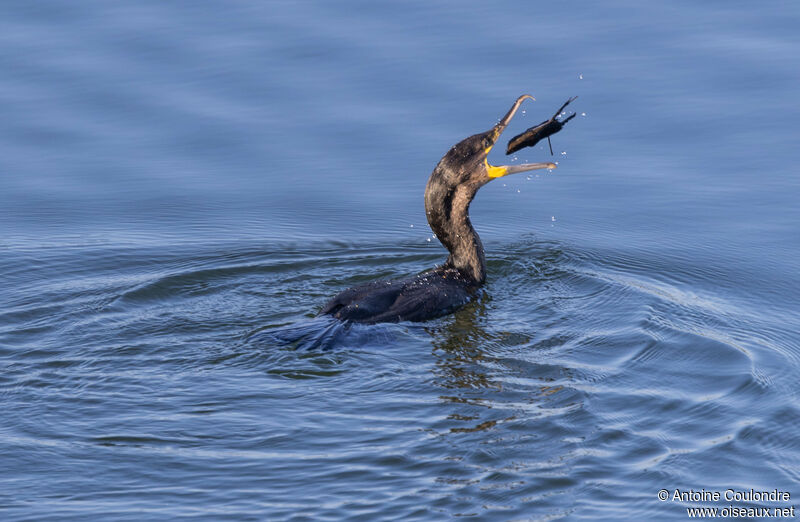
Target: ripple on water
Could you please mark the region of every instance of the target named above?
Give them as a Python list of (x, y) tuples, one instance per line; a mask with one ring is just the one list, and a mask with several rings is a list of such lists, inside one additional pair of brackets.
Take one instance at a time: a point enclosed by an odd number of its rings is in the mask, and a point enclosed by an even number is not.
[[(76, 469), (72, 460), (106, 458), (114, 464), (75, 478), (87, 493), (77, 502), (116, 502), (137, 492), (141, 502), (158, 502), (160, 494), (203, 499), (201, 473), (219, 472), (221, 491), (259, 491), (270, 512), (335, 518), (355, 513), (380, 518), (389, 504), (394, 514), (434, 518), (468, 514), (514, 519), (535, 513), (559, 518), (581, 510), (612, 518), (622, 517), (620, 506), (639, 505), (643, 512), (670, 515), (651, 503), (656, 483), (711, 488), (707, 474), (756, 455), (768, 464), (754, 480), (794, 479), (798, 443), (785, 424), (799, 415), (795, 404), (778, 399), (796, 394), (791, 373), (798, 354), (784, 325), (755, 328), (747, 311), (723, 298), (643, 268), (648, 264), (636, 256), (577, 251), (564, 243), (530, 241), (489, 249), (489, 282), (477, 300), (450, 316), (422, 324), (348, 325), (313, 314), (337, 290), (376, 277), (397, 277), (420, 271), (443, 259), (439, 250), (407, 245), (362, 248), (354, 245), (321, 245), (313, 251), (289, 245), (207, 247), (185, 246), (178, 252), (92, 249), (62, 253), (70, 262), (51, 257), (32, 278), (18, 272), (20, 290), (6, 297), (12, 305), (4, 310), (3, 340), (22, 340), (0, 353), (12, 359), (0, 382), (13, 426), (14, 464), (29, 467), (45, 455), (63, 469)], [(311, 483), (319, 490), (313, 501), (296, 495)], [(747, 475), (727, 471), (731, 483), (748, 483)], [(182, 484), (174, 490), (152, 488), (153, 484)], [(75, 259), (91, 259), (82, 270), (74, 269)], [(691, 277), (712, 277), (701, 270)]]

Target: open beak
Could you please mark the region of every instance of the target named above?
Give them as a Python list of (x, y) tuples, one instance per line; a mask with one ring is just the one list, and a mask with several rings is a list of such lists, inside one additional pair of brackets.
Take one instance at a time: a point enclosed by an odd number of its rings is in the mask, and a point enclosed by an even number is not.
[(495, 126), (492, 130), (492, 144), (485, 151), (485, 162), (488, 175), (492, 179), (512, 174), (539, 169), (556, 169), (556, 164), (549, 162), (520, 164), (518, 165), (504, 165), (498, 166), (490, 165), (486, 157), (504, 130), (508, 125), (521, 104), (526, 99), (535, 100), (533, 96), (525, 94), (517, 99), (508, 112)]

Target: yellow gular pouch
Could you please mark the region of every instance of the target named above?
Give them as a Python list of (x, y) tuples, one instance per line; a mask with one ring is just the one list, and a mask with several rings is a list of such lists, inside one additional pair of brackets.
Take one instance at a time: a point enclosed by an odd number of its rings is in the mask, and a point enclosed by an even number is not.
[(488, 161), (485, 161), (486, 165), (487, 175), (492, 179), (505, 176), (508, 172), (508, 168), (504, 166), (494, 166), (489, 164)]
[[(488, 163), (488, 158), (485, 158), (484, 161), (487, 173), (490, 179), (492, 179), (504, 176), (508, 173), (507, 167), (503, 166), (493, 166)], [(485, 149), (484, 154), (487, 157), (492, 148), (492, 146), (490, 146)]]

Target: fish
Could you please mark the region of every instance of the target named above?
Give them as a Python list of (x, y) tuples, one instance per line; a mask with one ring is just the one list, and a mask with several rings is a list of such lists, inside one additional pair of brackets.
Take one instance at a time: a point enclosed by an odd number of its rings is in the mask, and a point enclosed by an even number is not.
[[(556, 112), (551, 118), (542, 122), (513, 137), (508, 143), (506, 155), (509, 155), (526, 147), (533, 147), (544, 138), (548, 138), (562, 129), (564, 125), (576, 116), (574, 112), (562, 120), (557, 120), (558, 117), (571, 102), (578, 98), (575, 96), (568, 99)], [(553, 154), (552, 145), (550, 147), (551, 156)]]

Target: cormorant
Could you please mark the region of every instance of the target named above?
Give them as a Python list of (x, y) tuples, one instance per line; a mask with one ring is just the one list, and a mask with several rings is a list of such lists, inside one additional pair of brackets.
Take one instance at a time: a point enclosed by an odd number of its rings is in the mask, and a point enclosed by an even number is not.
[[(523, 101), (534, 97), (526, 94), (519, 97), (504, 117), (488, 131), (473, 135), (456, 144), (442, 157), (429, 178), (425, 192), (425, 206), (428, 222), (436, 237), (450, 252), (444, 264), (409, 278), (376, 281), (350, 288), (339, 293), (324, 306), (319, 315), (327, 314), (342, 320), (366, 323), (409, 321), (424, 321), (450, 313), (470, 301), (486, 279), (486, 266), (483, 246), (469, 219), (469, 206), (479, 188), (495, 178), (536, 169), (555, 169), (556, 165), (548, 162), (503, 166), (495, 166), (488, 163), (487, 156)], [(516, 147), (530, 146), (561, 129), (565, 122), (556, 119), (566, 104), (551, 118), (511, 140), (523, 144)]]

